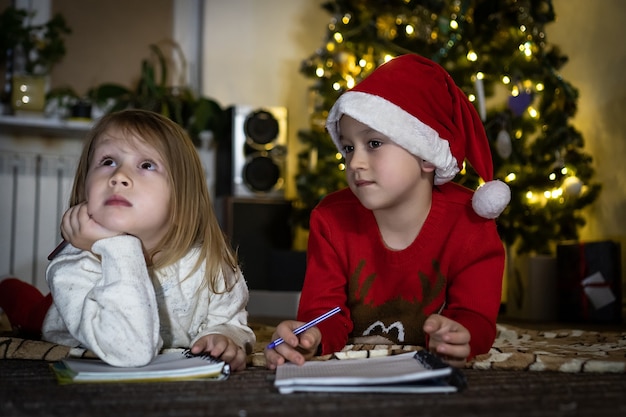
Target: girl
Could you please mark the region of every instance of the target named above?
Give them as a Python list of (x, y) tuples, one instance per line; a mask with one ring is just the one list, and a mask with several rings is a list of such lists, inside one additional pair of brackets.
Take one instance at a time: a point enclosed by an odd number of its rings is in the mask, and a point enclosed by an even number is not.
[[(442, 67), (418, 55), (404, 55), (383, 64), (353, 89), (344, 93), (330, 110), (326, 125), (334, 143), (345, 158), (348, 188), (329, 195), (314, 209), (311, 216), (305, 280), (300, 299), (297, 321), (285, 321), (278, 326), (273, 338), (282, 337), (286, 343), (265, 351), (268, 366), (272, 369), (287, 360), (301, 364), (316, 353), (328, 354), (342, 349), (348, 343), (421, 345), (441, 356), (452, 365), (463, 366), (467, 359), (489, 350), (496, 334), (495, 322), (500, 304), (504, 251), (494, 220), (510, 200), (510, 191), (504, 183), (493, 181), (490, 148), (477, 111)], [(488, 182), (475, 193), (451, 181), (460, 170), (466, 157), (479, 175)], [(331, 309), (339, 305), (343, 311), (298, 336), (292, 332), (296, 327)]]
[(46, 314), (42, 330), (43, 340), (71, 346), (83, 345), (109, 364), (117, 366), (140, 366), (149, 363), (162, 348), (189, 347), (193, 353), (207, 353), (224, 360), (235, 370), (245, 369), (246, 356), (255, 342), (255, 335), (247, 325), (248, 290), (234, 254), (225, 240), (214, 214), (201, 163), (192, 142), (181, 127), (159, 114), (141, 110), (127, 110), (104, 116), (91, 131), (79, 161), (70, 200), (70, 207), (63, 216), (61, 228), (63, 238), (69, 244), (52, 259), (45, 275), (54, 301)]

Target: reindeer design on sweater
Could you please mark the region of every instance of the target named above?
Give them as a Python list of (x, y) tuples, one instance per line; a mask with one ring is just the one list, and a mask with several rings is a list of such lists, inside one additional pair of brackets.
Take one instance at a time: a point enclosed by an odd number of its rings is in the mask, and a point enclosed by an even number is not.
[(427, 317), (441, 308), (445, 299), (445, 291), (446, 278), (441, 272), (438, 261), (433, 261), (433, 268), (436, 273), (435, 280), (430, 279), (425, 273), (418, 271), (417, 278), (421, 287), (421, 299), (417, 294), (409, 295), (401, 292), (385, 300), (381, 300), (374, 288), (376, 282), (377, 274), (373, 273), (360, 280), (365, 260), (361, 260), (350, 278), (348, 302), (354, 327), (351, 335), (353, 343), (381, 344), (425, 345), (425, 337), (422, 328)]

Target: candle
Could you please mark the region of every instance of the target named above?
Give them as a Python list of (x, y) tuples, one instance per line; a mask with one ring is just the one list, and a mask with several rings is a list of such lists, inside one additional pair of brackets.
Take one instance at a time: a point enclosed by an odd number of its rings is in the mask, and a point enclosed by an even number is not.
[(483, 81), (483, 74), (479, 72), (475, 77), (475, 87), (478, 104), (479, 115), (480, 115), (482, 121), (486, 121), (486, 110), (485, 97)]

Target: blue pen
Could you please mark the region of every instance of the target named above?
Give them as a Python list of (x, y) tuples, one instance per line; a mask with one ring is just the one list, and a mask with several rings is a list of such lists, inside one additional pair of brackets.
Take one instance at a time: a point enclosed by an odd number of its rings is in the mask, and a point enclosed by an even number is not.
[[(310, 328), (315, 326), (328, 318), (341, 311), (340, 307), (335, 307), (335, 308), (309, 322), (299, 327), (294, 330), (294, 334), (298, 335), (302, 333)], [(273, 349), (284, 342), (283, 338), (279, 338), (267, 345), (267, 349)]]

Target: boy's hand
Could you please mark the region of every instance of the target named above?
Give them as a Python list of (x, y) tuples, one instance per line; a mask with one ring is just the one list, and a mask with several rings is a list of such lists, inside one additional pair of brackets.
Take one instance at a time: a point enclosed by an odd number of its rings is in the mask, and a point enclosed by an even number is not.
[(226, 336), (219, 334), (210, 334), (204, 336), (197, 340), (191, 348), (191, 353), (196, 354), (207, 353), (216, 358), (218, 358), (229, 364), (232, 371), (240, 371), (246, 369), (246, 354), (243, 348), (235, 343), (233, 340)]
[(287, 320), (280, 323), (272, 336), (272, 341), (282, 337), (284, 342), (273, 349), (265, 349), (266, 366), (270, 369), (276, 369), (277, 366), (289, 361), (301, 365), (314, 356), (321, 341), (321, 333), (317, 327), (312, 327), (299, 335), (295, 335), (292, 331), (304, 324), (304, 322), (291, 320)]
[(61, 233), (64, 239), (70, 243), (75, 247), (84, 250), (90, 251), (94, 243), (98, 240), (119, 235), (120, 233), (107, 229), (92, 219), (88, 211), (87, 204), (88, 203), (84, 202), (71, 207), (64, 213), (61, 224)]
[(424, 332), (429, 336), (428, 350), (440, 356), (446, 362), (451, 365), (457, 367), (464, 367), (467, 359), (470, 353), (470, 347), (469, 343), (471, 337), (469, 331), (459, 323), (453, 320), (438, 314), (433, 314), (426, 319), (423, 328)]

